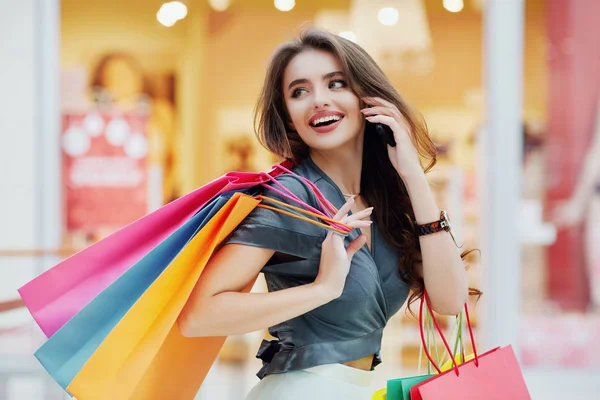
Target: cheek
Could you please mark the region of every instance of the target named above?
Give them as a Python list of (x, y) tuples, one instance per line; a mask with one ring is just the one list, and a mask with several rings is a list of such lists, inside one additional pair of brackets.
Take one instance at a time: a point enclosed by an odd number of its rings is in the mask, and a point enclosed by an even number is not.
[(361, 102), (354, 94), (350, 92), (346, 92), (340, 100), (343, 104), (345, 111), (353, 116), (359, 115), (361, 109)]
[(296, 102), (296, 104), (291, 105), (291, 107), (288, 107), (288, 112), (292, 121), (292, 122), (296, 123), (300, 120), (301, 116), (301, 111)]
[(301, 101), (288, 101), (286, 105), (287, 105), (287, 110), (292, 123), (296, 126), (296, 129), (300, 128), (300, 127), (304, 122), (306, 115), (306, 108)]
[(361, 109), (359, 104), (358, 101), (354, 101), (349, 103), (346, 109), (352, 121), (357, 124), (362, 124), (365, 119), (363, 114), (361, 113)]

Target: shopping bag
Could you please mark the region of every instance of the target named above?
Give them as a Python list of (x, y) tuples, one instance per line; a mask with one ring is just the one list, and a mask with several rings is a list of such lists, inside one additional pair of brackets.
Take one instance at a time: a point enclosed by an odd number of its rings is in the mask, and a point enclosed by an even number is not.
[[(168, 368), (177, 370), (176, 377), (184, 376), (192, 371), (201, 375), (197, 362), (190, 351), (192, 343), (204, 342), (204, 354), (215, 352), (218, 345), (214, 338), (202, 338), (194, 339), (184, 338), (180, 335), (176, 325), (176, 320), (207, 262), (218, 244), (255, 208), (259, 200), (236, 193), (198, 233), (175, 259), (149, 287), (107, 336), (69, 385), (66, 390), (77, 398), (88, 400), (97, 399), (124, 399), (135, 398), (134, 393), (139, 383), (144, 383), (144, 376), (154, 360), (159, 362), (169, 359), (169, 367), (160, 372), (168, 374)], [(173, 377), (162, 376), (153, 378), (156, 391), (145, 398), (163, 398), (175, 399), (180, 398), (178, 393), (174, 397), (159, 395), (160, 387), (168, 387), (171, 382), (181, 382)], [(177, 364), (171, 362), (178, 356), (188, 356), (186, 368), (178, 368)], [(173, 353), (163, 355), (165, 350)]]
[(373, 393), (371, 400), (387, 400), (386, 388), (382, 388)]
[(26, 306), (35, 320), (48, 338), (53, 334), (103, 290), (196, 213), (209, 201), (218, 195), (227, 192), (241, 190), (262, 184), (287, 171), (288, 161), (276, 166), (268, 173), (256, 173), (230, 172), (184, 196), (143, 217), (63, 261), (40, 275), (18, 290)]
[[(427, 374), (400, 378), (392, 379), (388, 380), (385, 392), (386, 396), (386, 400), (410, 400), (410, 390), (413, 386), (430, 378), (437, 372), (432, 370), (433, 363), (428, 360), (427, 367)], [(422, 357), (424, 347), (431, 348), (435, 348), (435, 363), (441, 364), (440, 358), (437, 349), (438, 348), (435, 337), (436, 332), (433, 321), (433, 315), (429, 313), (429, 310), (425, 309), (425, 312), (419, 316), (419, 328), (421, 332), (425, 331), (425, 341), (421, 343), (419, 354), (418, 371), (421, 372)], [(455, 337), (453, 354), (455, 354), (455, 363), (461, 363), (464, 358), (463, 342), (462, 337), (462, 312), (456, 319), (456, 325), (451, 336)], [(452, 360), (449, 359), (446, 363), (442, 364), (447, 368), (441, 367), (442, 371), (446, 370), (453, 366)]]
[[(455, 363), (459, 364), (463, 363), (459, 357), (455, 356), (454, 362), (450, 359), (449, 359), (443, 364), (440, 367), (441, 372), (444, 372), (449, 370), (453, 368)], [(464, 357), (464, 361), (469, 361), (473, 359), (474, 359), (474, 354), (470, 353), (472, 354), (467, 355)]]
[[(477, 352), (467, 306), (465, 303), (465, 314), (474, 356), (472, 360), (460, 365), (454, 364), (454, 368), (443, 373), (435, 363), (426, 347), (424, 352), (439, 374), (413, 386), (410, 391), (411, 400), (436, 400), (442, 398), (449, 400), (481, 399), (498, 400), (527, 400), (531, 399), (515, 354), (511, 346), (495, 348), (481, 355)], [(433, 321), (448, 353), (453, 359), (451, 350), (434, 316), (432, 314)], [(425, 305), (431, 314), (431, 308), (425, 292), (421, 300), (420, 313), (421, 319)], [(421, 340), (425, 345), (424, 332), (421, 328)]]
[[(216, 248), (255, 207), (273, 208), (259, 203), (266, 199), (261, 196), (254, 198), (236, 192), (232, 197), (191, 241), (175, 259), (151, 285), (118, 323), (94, 352), (68, 386), (67, 391), (76, 397), (87, 400), (100, 399), (193, 399), (197, 391), (217, 356), (226, 338), (222, 337), (186, 338), (181, 335), (176, 324), (177, 318), (210, 257)], [(253, 280), (243, 291), (248, 292), (253, 285)], [(287, 205), (286, 213), (297, 208)], [(332, 225), (335, 221), (326, 218), (321, 218)], [(353, 228), (345, 226), (346, 233)]]
[(429, 379), (432, 375), (426, 374), (428, 375), (415, 376), (388, 380), (386, 389), (386, 400), (411, 400), (410, 393), (410, 389), (415, 385), (425, 380)]
[(217, 197), (170, 236), (161, 243), (96, 297), (53, 335), (36, 351), (35, 356), (56, 382), (65, 389), (100, 344), (130, 308), (181, 251), (184, 247), (228, 200), (232, 193)]
[(457, 399), (485, 399), (496, 400), (505, 399), (526, 400), (531, 399), (512, 346), (496, 348), (478, 356), (478, 364), (475, 359), (466, 363), (459, 365), (459, 376), (455, 372), (455, 368), (434, 376), (428, 380), (416, 385), (411, 388), (411, 400), (425, 400), (442, 398), (451, 400)]

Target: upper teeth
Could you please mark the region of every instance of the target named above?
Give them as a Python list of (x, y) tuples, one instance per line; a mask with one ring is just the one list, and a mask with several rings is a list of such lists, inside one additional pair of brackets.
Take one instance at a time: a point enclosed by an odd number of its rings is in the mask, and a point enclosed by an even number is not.
[(312, 125), (316, 125), (322, 123), (330, 121), (336, 121), (341, 119), (341, 117), (337, 115), (333, 115), (329, 116), (323, 117), (313, 121), (312, 124)]

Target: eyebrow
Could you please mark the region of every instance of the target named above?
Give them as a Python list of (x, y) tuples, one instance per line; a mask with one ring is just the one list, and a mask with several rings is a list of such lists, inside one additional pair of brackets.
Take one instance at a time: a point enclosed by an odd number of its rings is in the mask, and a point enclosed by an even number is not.
[[(294, 86), (300, 84), (309, 83), (308, 79), (303, 78), (301, 79), (297, 79), (293, 81), (288, 85), (288, 89), (290, 89)], [(322, 79), (325, 80), (330, 79), (337, 75), (344, 75), (343, 72), (339, 71), (335, 71), (326, 74), (322, 76)]]

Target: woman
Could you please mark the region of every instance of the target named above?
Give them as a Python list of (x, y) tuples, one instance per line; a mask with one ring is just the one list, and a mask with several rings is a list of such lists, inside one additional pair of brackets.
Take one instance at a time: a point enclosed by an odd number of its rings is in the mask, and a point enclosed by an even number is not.
[(584, 160), (581, 173), (570, 198), (558, 205), (554, 212), (553, 221), (558, 228), (571, 228), (585, 222), (585, 241), (584, 245), (587, 276), (590, 287), (590, 295), (589, 312), (600, 314), (600, 248), (598, 244), (600, 240), (600, 97), (598, 97), (596, 107), (596, 120), (591, 144)]
[[(425, 126), (408, 107), (373, 60), (355, 43), (323, 31), (307, 31), (294, 41), (282, 45), (272, 57), (257, 110), (259, 139), (267, 149), (296, 163), (293, 172), (312, 181), (339, 211), (334, 218), (356, 229), (345, 238), (308, 223), (264, 209), (257, 209), (241, 224), (210, 262), (177, 322), (185, 336), (218, 336), (244, 333), (270, 327), (269, 332), (279, 340), (263, 343), (258, 355), (264, 364), (258, 375), (262, 380), (250, 393), (247, 399), (369, 399), (371, 371), (380, 361), (381, 333), (387, 322), (400, 309), (412, 289), (414, 301), (426, 285), (434, 311), (451, 316), (459, 312), (467, 299), (468, 291), (464, 265), (451, 235), (438, 229), (440, 214), (420, 163), (420, 155), (435, 163), (435, 148), (428, 136)], [(306, 203), (318, 208), (314, 193), (297, 177), (287, 174), (277, 179)], [(270, 293), (240, 293), (259, 271), (265, 274)], [(374, 130), (375, 122), (386, 125), (393, 131), (396, 147), (385, 144)], [(286, 201), (267, 190), (269, 196)]]

